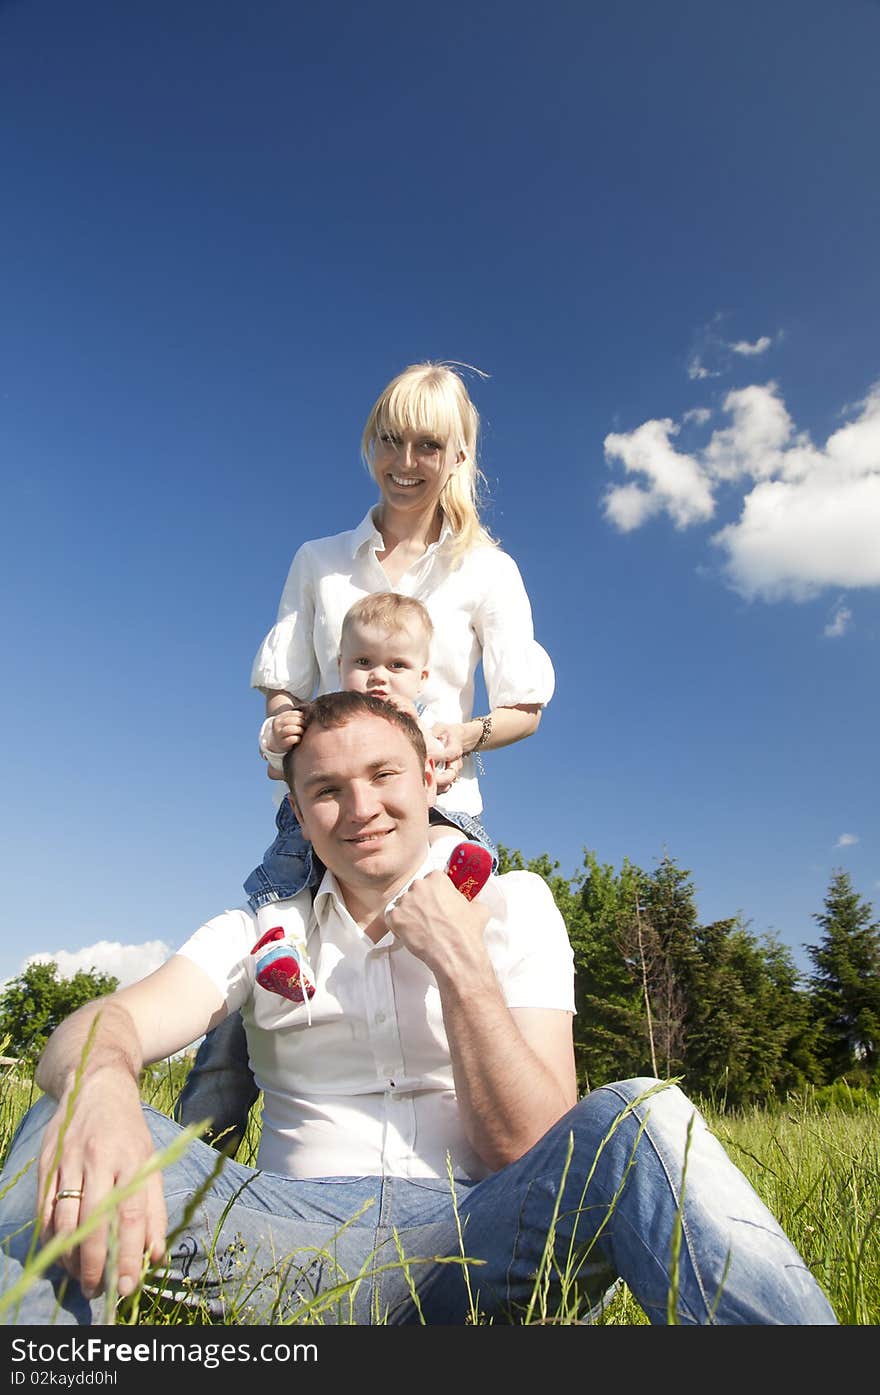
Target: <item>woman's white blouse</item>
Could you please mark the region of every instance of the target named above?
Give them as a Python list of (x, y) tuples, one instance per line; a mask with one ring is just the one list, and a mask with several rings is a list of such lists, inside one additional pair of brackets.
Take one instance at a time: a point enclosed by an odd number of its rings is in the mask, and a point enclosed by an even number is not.
[[(481, 659), (489, 707), (549, 703), (556, 680), (549, 654), (535, 641), (530, 603), (516, 563), (501, 549), (489, 545), (473, 548), (456, 558), (452, 551), (453, 533), (445, 522), (440, 539), (392, 586), (376, 554), (385, 546), (370, 511), (355, 530), (304, 543), (294, 556), (280, 601), (276, 623), (261, 644), (252, 668), (251, 687), (286, 691), (303, 700), (339, 687), (338, 652), (343, 617), (353, 603), (367, 594), (394, 591), (419, 599), (427, 608), (434, 626), (429, 677), (419, 697), (435, 722), (464, 722), (473, 716), (474, 676)], [(476, 815), (483, 809), (472, 756), (466, 757), (460, 777), (439, 803)]]

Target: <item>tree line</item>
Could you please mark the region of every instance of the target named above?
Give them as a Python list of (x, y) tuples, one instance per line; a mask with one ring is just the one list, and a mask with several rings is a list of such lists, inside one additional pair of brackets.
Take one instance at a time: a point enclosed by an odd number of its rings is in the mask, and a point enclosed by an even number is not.
[(576, 1056), (580, 1085), (586, 1089), (629, 1076), (681, 1077), (685, 1089), (710, 1099), (719, 1107), (737, 1107), (784, 1097), (794, 1090), (846, 1080), (850, 1086), (880, 1087), (880, 924), (874, 919), (872, 906), (857, 894), (845, 870), (832, 875), (822, 910), (812, 916), (821, 932), (817, 944), (805, 946), (813, 971), (799, 973), (791, 950), (771, 934), (754, 935), (739, 917), (701, 924), (691, 874), (666, 855), (650, 873), (625, 860), (619, 872), (586, 849), (582, 867), (573, 878), (565, 878), (546, 854), (526, 862), (519, 852), (501, 848), (501, 871), (525, 868), (544, 877), (564, 918), (575, 959)]
[[(500, 847), (500, 871), (527, 869), (546, 880), (566, 924), (575, 959), (576, 1057), (580, 1086), (586, 1090), (615, 1079), (644, 1075), (682, 1078), (685, 1088), (725, 1108), (784, 1098), (794, 1090), (846, 1080), (850, 1086), (880, 1088), (880, 925), (843, 870), (833, 873), (821, 912), (813, 915), (820, 932), (818, 944), (805, 946), (813, 971), (799, 973), (790, 949), (769, 933), (756, 937), (738, 917), (701, 924), (691, 874), (666, 855), (651, 874), (626, 860), (618, 872), (585, 850), (582, 868), (568, 879), (546, 853), (526, 862), (519, 852)], [(92, 969), (65, 979), (52, 962), (31, 964), (0, 993), (0, 1051), (35, 1061), (52, 1031), (76, 1006), (116, 989), (117, 979)]]

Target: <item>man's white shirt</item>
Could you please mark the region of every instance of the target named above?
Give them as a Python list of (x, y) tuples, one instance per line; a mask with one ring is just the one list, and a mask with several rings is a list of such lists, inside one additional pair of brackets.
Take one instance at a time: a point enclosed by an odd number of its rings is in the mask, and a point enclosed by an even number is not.
[[(224, 996), (230, 1011), (240, 1007), (247, 1034), (251, 1067), (264, 1096), (259, 1168), (297, 1178), (358, 1175), (446, 1177), (448, 1151), (455, 1176), (477, 1180), (489, 1171), (468, 1144), (460, 1121), (438, 987), (431, 971), (390, 933), (375, 945), (351, 919), (332, 873), (327, 871), (312, 904), (308, 890), (278, 907), (280, 922), (286, 906), (308, 925), (308, 952), (317, 987), (309, 1006), (295, 1005), (255, 983), (252, 949), (260, 935), (255, 915), (246, 907), (227, 911), (204, 924), (178, 951), (206, 973)], [(511, 1008), (546, 1008), (574, 1012), (573, 955), (563, 920), (543, 879), (530, 872), (513, 872), (490, 878), (479, 897), (491, 912), (484, 939), (506, 1003)], [(447, 847), (428, 856), (417, 875), (423, 876), (446, 860)]]

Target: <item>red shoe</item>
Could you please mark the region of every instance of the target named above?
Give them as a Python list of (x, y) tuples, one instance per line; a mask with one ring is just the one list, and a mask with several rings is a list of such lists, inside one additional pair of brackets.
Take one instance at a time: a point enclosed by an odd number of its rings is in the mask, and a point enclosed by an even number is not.
[(315, 986), (307, 966), (294, 945), (285, 939), (285, 932), (282, 926), (276, 926), (267, 931), (251, 950), (251, 954), (257, 956), (255, 975), (256, 982), (266, 989), (296, 1003), (304, 1003), (315, 994)]
[(492, 869), (492, 856), (486, 848), (479, 844), (471, 842), (461, 842), (453, 851), (448, 861), (446, 871), (453, 883), (466, 899), (471, 900), (477, 895), (487, 881)]

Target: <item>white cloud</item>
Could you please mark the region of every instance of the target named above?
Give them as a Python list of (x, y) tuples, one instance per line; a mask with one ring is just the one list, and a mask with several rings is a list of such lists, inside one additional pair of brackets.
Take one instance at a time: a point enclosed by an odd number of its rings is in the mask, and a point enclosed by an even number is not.
[(99, 972), (112, 975), (118, 979), (120, 987), (125, 987), (155, 970), (172, 954), (172, 948), (160, 940), (149, 941), (139, 945), (129, 945), (104, 940), (75, 951), (37, 952), (24, 960), (23, 969), (32, 963), (56, 962), (62, 977), (71, 978), (80, 970), (89, 971), (93, 969)]
[(859, 842), (858, 836), (850, 833), (842, 833), (838, 838), (835, 847), (840, 848), (854, 845)]
[(692, 380), (702, 380), (707, 378), (720, 376), (718, 372), (713, 372), (706, 368), (703, 363), (699, 354), (693, 354), (688, 365), (688, 377)]
[(686, 411), (683, 415), (683, 421), (687, 423), (693, 422), (698, 425), (705, 424), (710, 418), (712, 414), (709, 409), (698, 407)]
[[(604, 501), (605, 517), (621, 531), (630, 532), (657, 514), (666, 513), (679, 530), (712, 518), (720, 486), (747, 482), (737, 520), (723, 527), (710, 539), (723, 555), (723, 572), (731, 587), (748, 599), (804, 601), (831, 587), (851, 589), (880, 586), (880, 382), (858, 406), (860, 415), (830, 435), (822, 449), (804, 432), (798, 432), (774, 381), (729, 392), (722, 406), (731, 423), (714, 431), (702, 452), (677, 452), (672, 439), (681, 429), (671, 418), (647, 421), (629, 433), (612, 433), (604, 441), (606, 460), (620, 460), (627, 471), (643, 479), (607, 490)], [(840, 634), (852, 618), (843, 606), (836, 616), (834, 634)]]
[(782, 464), (782, 451), (793, 434), (793, 424), (784, 404), (779, 397), (776, 384), (772, 382), (762, 386), (756, 385), (728, 392), (722, 407), (733, 419), (731, 426), (714, 432), (703, 454), (704, 466), (715, 479), (734, 480), (741, 477), (766, 478), (780, 471)]
[(734, 342), (729, 344), (729, 348), (735, 353), (742, 356), (754, 356), (762, 354), (770, 348), (772, 341), (769, 336), (762, 336), (753, 343), (745, 340)]
[(880, 584), (880, 383), (864, 400), (860, 417), (829, 436), (824, 451), (816, 448), (804, 437), (797, 437), (790, 449), (784, 441), (771, 445), (751, 472), (758, 478), (758, 467), (777, 477), (762, 479), (744, 499), (740, 520), (717, 533), (712, 541), (726, 553), (725, 569), (732, 586), (747, 598), (807, 600), (828, 587), (862, 588)]
[(604, 440), (606, 460), (620, 459), (627, 471), (647, 476), (647, 487), (634, 484), (610, 487), (605, 496), (605, 514), (620, 531), (627, 532), (637, 528), (650, 517), (661, 512), (667, 513), (679, 529), (711, 517), (714, 509), (710, 486), (695, 458), (675, 450), (669, 439), (681, 429), (670, 419), (647, 421), (631, 433), (609, 433)]
[(823, 630), (823, 636), (830, 638), (841, 637), (850, 627), (852, 620), (852, 612), (843, 602), (838, 602), (833, 611), (831, 619)]
[(783, 331), (778, 331), (775, 336), (762, 335), (753, 340), (743, 338), (736, 340), (728, 340), (721, 331), (728, 317), (725, 313), (719, 311), (695, 333), (687, 366), (688, 377), (694, 382), (717, 378), (737, 367), (736, 359), (760, 357), (772, 347), (774, 341), (783, 339)]

